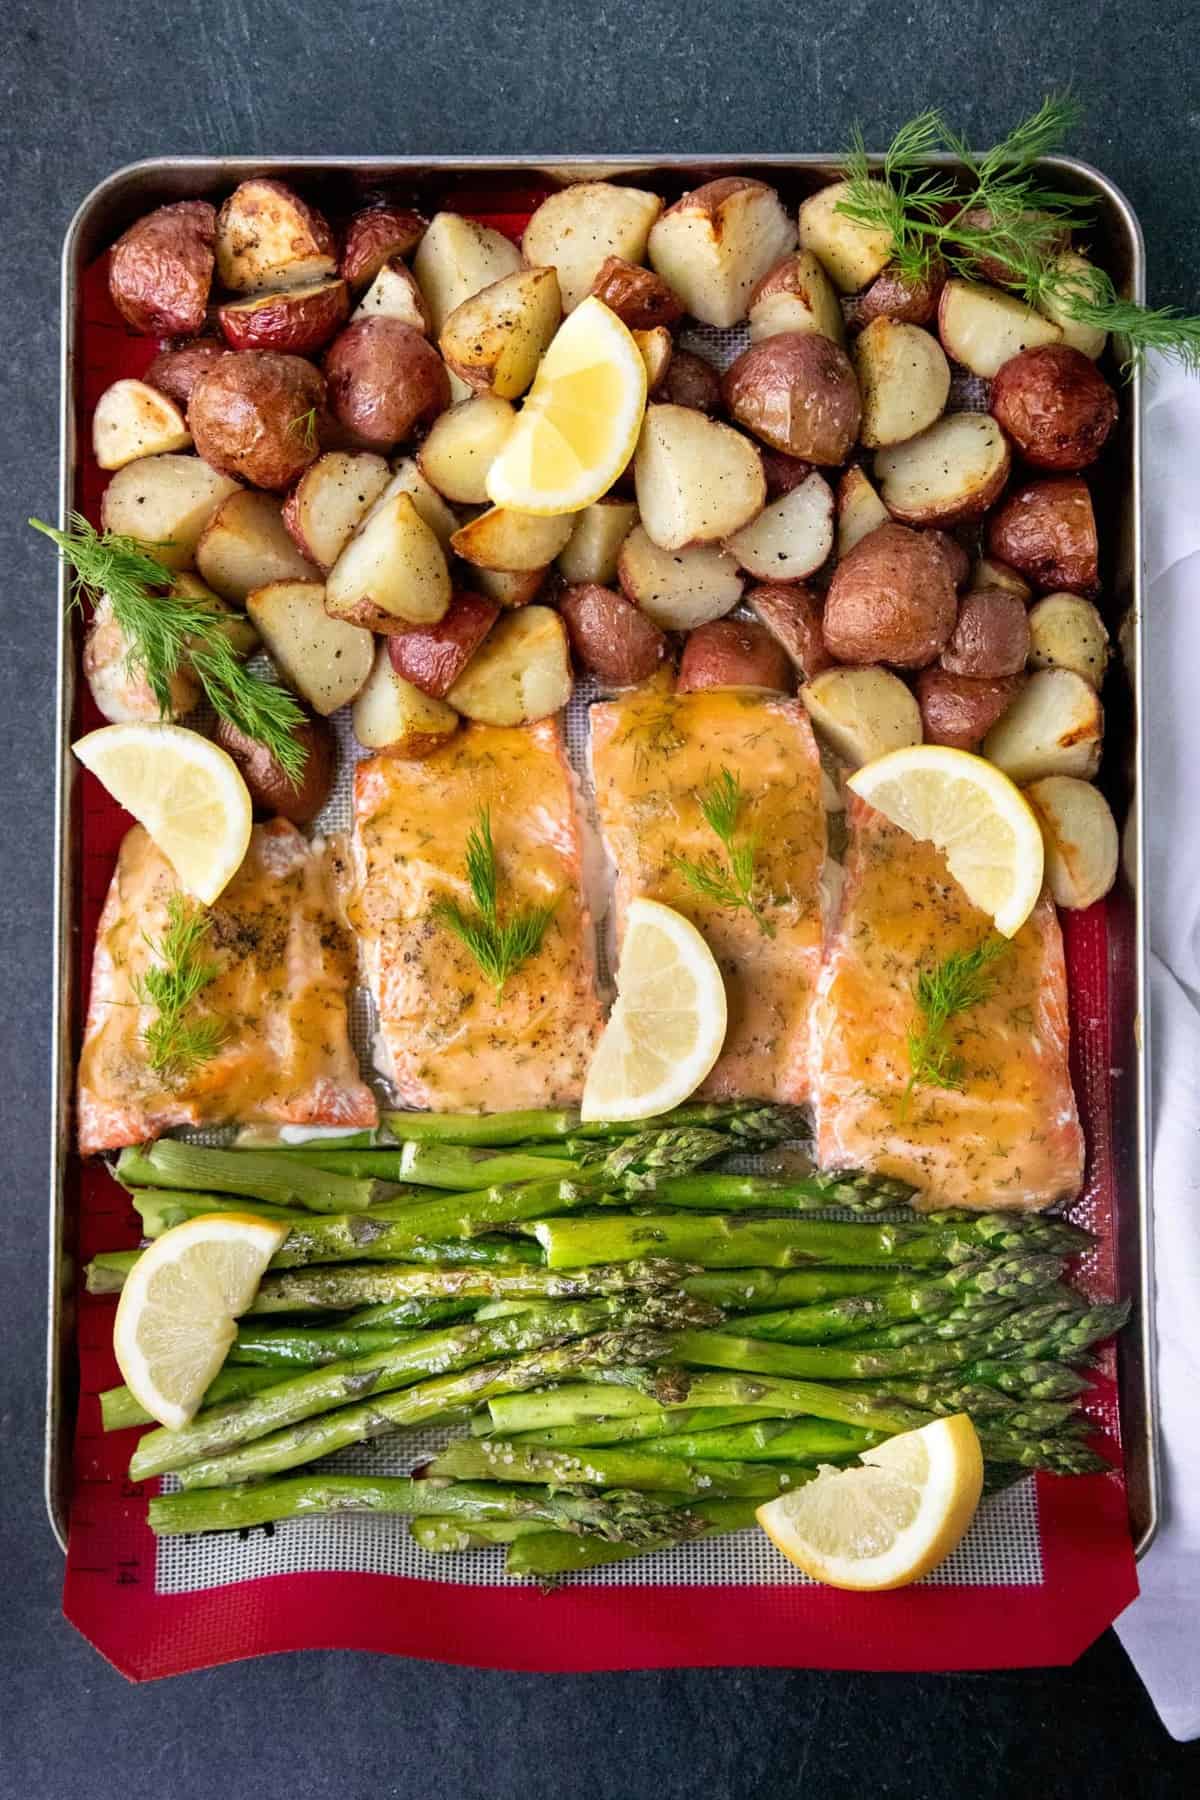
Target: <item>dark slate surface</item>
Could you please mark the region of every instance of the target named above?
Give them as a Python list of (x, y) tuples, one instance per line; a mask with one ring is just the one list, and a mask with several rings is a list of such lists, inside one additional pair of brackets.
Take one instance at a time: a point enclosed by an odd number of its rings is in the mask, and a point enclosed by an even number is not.
[(84, 1793), (130, 1800), (303, 1796), (621, 1800), (873, 1793), (901, 1796), (1161, 1796), (1196, 1792), (1200, 1752), (1171, 1746), (1111, 1635), (1069, 1671), (920, 1679), (746, 1671), (523, 1679), (321, 1653), (233, 1668), (138, 1690), (126, 1686), (59, 1616), (60, 1561), (40, 1499), (42, 1294), (50, 889), (51, 583), (49, 559), (20, 522), (54, 507), (58, 244), (73, 207), (100, 176), (131, 159), (169, 153), (776, 150), (837, 147), (855, 117), (872, 141), (931, 100), (946, 104), (976, 142), (1000, 132), (1051, 88), (1071, 81), (1089, 112), (1075, 146), (1126, 189), (1147, 230), (1152, 298), (1196, 307), (1198, 102), (1189, 75), (1192, 4), (1165, 0), (1152, 9), (1076, 0), (1004, 8), (974, 0), (786, 5), (777, 0), (592, 0), (375, 0), (198, 0), (152, 7), (123, 0), (8, 0), (0, 55), (0, 207), (4, 220), (0, 313), (9, 341), (0, 428), (3, 504), (0, 508), (0, 769), (8, 792), (0, 878), (4, 970), (1, 1086), (8, 1182), (0, 1229), (0, 1441), (3, 1445), (0, 1800), (62, 1800)]

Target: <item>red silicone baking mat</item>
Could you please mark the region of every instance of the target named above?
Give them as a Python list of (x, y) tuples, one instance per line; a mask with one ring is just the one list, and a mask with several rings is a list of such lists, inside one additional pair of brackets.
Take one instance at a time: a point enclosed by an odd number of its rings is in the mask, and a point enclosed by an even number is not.
[[(901, 1592), (862, 1597), (821, 1588), (789, 1569), (755, 1529), (572, 1577), (549, 1596), (506, 1580), (497, 1552), (433, 1558), (417, 1550), (399, 1520), (296, 1521), (267, 1532), (156, 1542), (143, 1521), (148, 1488), (128, 1483), (125, 1472), (135, 1433), (102, 1434), (97, 1394), (120, 1379), (111, 1352), (112, 1301), (78, 1294), (79, 1402), (63, 1609), (75, 1625), (127, 1677), (142, 1680), (255, 1655), (301, 1648), (363, 1649), (486, 1666), (553, 1671), (679, 1666), (761, 1665), (889, 1670), (967, 1669), (1062, 1663), (1076, 1657), (1136, 1595), (1136, 1580), (1122, 1474), (1066, 1479), (1038, 1476), (985, 1503), (963, 1547), (929, 1579)], [(1089, 1146), (1086, 1191), (1073, 1216), (1099, 1235), (1076, 1277), (1096, 1299), (1115, 1296), (1108, 930), (1104, 904), (1064, 920), (1071, 995), (1074, 1079)], [(108, 301), (102, 264), (85, 277), (82, 295), (81, 508), (96, 523), (104, 479), (86, 450), (95, 400), (112, 379), (142, 373), (158, 346), (128, 333)], [(81, 992), (86, 993), (94, 930), (127, 817), (83, 774), (78, 907)], [(75, 1162), (70, 1173), (69, 1203), (78, 1209), (78, 1259), (137, 1243), (137, 1218), (104, 1167)], [(1112, 1354), (1105, 1352), (1090, 1409), (1114, 1444), (1119, 1436)], [(429, 1441), (413, 1437), (373, 1448), (371, 1467), (395, 1472), (421, 1461)], [(518, 235), (529, 203), (524, 193), (484, 221)], [(82, 682), (77, 729), (103, 724)]]

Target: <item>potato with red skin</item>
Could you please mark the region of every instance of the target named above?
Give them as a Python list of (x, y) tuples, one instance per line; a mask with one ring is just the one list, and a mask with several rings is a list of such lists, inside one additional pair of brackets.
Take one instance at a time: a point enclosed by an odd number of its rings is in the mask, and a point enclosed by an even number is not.
[(1116, 394), (1086, 355), (1060, 342), (1026, 350), (1006, 361), (991, 382), (990, 411), (1032, 468), (1049, 471), (1078, 471), (1096, 461), (1118, 416)]
[(1077, 476), (1062, 476), (1033, 481), (1013, 490), (991, 516), (987, 538), (989, 554), (1029, 579), (1041, 592), (1070, 591), (1093, 599), (1099, 591), (1098, 538), (1090, 493), (1085, 482)]
[(438, 699), (444, 699), (500, 615), (501, 606), (481, 595), (460, 588), (455, 591), (448, 610), (439, 622), (405, 629), (387, 638), (392, 665), (396, 672), (421, 691)]
[(819, 333), (787, 332), (752, 344), (730, 367), (722, 380), (722, 395), (731, 417), (772, 448), (822, 466), (836, 466), (844, 462), (857, 438), (861, 421), (861, 401), (853, 367), (843, 350)]
[(759, 446), (764, 475), (766, 480), (768, 501), (782, 497), (801, 485), (813, 471), (813, 464), (765, 446)]
[(138, 333), (170, 337), (193, 337), (204, 329), (215, 259), (216, 211), (209, 202), (194, 200), (163, 206), (137, 220), (114, 244), (109, 256), (108, 283), (110, 296), (121, 317)]
[(955, 588), (960, 589), (966, 584), (971, 572), (970, 558), (961, 544), (947, 532), (933, 527), (924, 534), (938, 545), (946, 559)]
[(789, 693), (793, 686), (791, 663), (782, 647), (766, 627), (753, 620), (726, 618), (705, 623), (689, 633), (682, 653), (676, 687), (679, 694), (713, 688), (749, 687)]
[(351, 216), (346, 227), (337, 273), (354, 289), (365, 287), (374, 280), (384, 265), (394, 257), (406, 257), (417, 247), (426, 228), (426, 220), (413, 210), (390, 205), (379, 205), (365, 208)]
[(316, 368), (302, 357), (271, 352), (247, 352), (222, 356), (194, 385), (186, 416), (199, 456), (212, 467), (266, 489), (283, 489), (291, 485), (320, 453), (317, 431), (306, 428), (314, 412), (318, 422), (325, 404), (325, 383)]
[(925, 742), (974, 751), (1015, 698), (1023, 685), (1024, 678), (1020, 675), (992, 678), (974, 678), (957, 674), (936, 666), (923, 669), (916, 679), (915, 691), (921, 714)]
[(766, 583), (747, 592), (744, 599), (759, 621), (781, 646), (801, 680), (808, 681), (833, 664), (823, 636), (821, 601), (813, 591), (802, 583)]
[(336, 746), (333, 731), (327, 720), (305, 708), (305, 718), (290, 735), (303, 746), (305, 753), (304, 770), (295, 784), (267, 745), (251, 737), (227, 720), (219, 719), (214, 734), (216, 742), (229, 754), (241, 773), (257, 813), (285, 818), (298, 825), (308, 824), (323, 807), (332, 788), (336, 764)]
[(334, 236), (326, 218), (286, 184), (272, 178), (251, 178), (239, 184), (222, 206), (216, 220), (216, 257), (218, 274), (225, 289), (238, 293), (250, 293), (273, 287), (297, 286), (337, 274)]
[(902, 525), (887, 522), (859, 541), (837, 566), (826, 597), (822, 628), (827, 649), (836, 661), (853, 664), (880, 664), (903, 668), (921, 668), (935, 660), (953, 633), (959, 611), (953, 582), (943, 549), (924, 534)]
[[(1069, 248), (1071, 234), (1069, 224), (1027, 209), (1021, 216), (1027, 229), (1041, 219), (1042, 229), (1032, 234), (1033, 246), (1038, 256), (1049, 260), (1056, 253)], [(1012, 285), (1020, 280), (1020, 271), (1016, 269), (999, 254), (985, 254), (975, 257), (978, 279), (1002, 287)], [(971, 228), (987, 232), (993, 227), (993, 217), (989, 208), (981, 206), (967, 210), (958, 222)]]
[(676, 349), (655, 397), (665, 403), (690, 407), (708, 414), (718, 411), (721, 406), (721, 378), (719, 372), (705, 359), (690, 351)]
[(186, 412), (195, 383), (222, 357), (229, 354), (227, 345), (214, 337), (202, 336), (188, 343), (162, 351), (152, 361), (142, 378), (149, 385), (165, 395)]
[(648, 679), (665, 659), (668, 645), (664, 633), (622, 594), (594, 582), (566, 587), (559, 600), (559, 611), (565, 623), (571, 647), (580, 663), (605, 683), (627, 687)]
[(877, 317), (885, 317), (897, 323), (907, 323), (921, 326), (929, 324), (936, 315), (939, 297), (946, 278), (946, 267), (938, 258), (923, 277), (905, 278), (894, 265), (890, 265), (879, 274), (865, 291), (854, 297), (850, 305), (847, 323), (853, 329), (863, 329)]
[(365, 448), (384, 449), (409, 439), (422, 426), (430, 423), (451, 404), (449, 377), (440, 356), (419, 330), (396, 319), (383, 317), (352, 322), (334, 341), (324, 357), (331, 409), (338, 421)]
[(349, 315), (349, 291), (345, 281), (335, 278), (288, 289), (268, 291), (224, 304), (218, 310), (218, 324), (233, 351), (268, 350), (308, 356), (330, 340)]
[(1025, 668), (1030, 649), (1030, 629), (1025, 606), (1018, 596), (1002, 589), (980, 589), (964, 595), (960, 603), (957, 624), (940, 657), (941, 666), (951, 673), (976, 678), (994, 678), (1018, 674)]
[(593, 281), (590, 292), (612, 310), (629, 328), (646, 330), (674, 324), (683, 314), (684, 308), (678, 297), (661, 277), (618, 256), (609, 256), (602, 263)]

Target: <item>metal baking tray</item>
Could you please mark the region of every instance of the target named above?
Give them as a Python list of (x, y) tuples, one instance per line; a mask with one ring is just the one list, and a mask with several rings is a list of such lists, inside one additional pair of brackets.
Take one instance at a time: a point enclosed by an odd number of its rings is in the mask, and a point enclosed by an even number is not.
[[(1116, 1266), (1121, 1290), (1135, 1299), (1135, 1318), (1118, 1341), (1118, 1386), (1131, 1532), (1139, 1558), (1154, 1537), (1159, 1515), (1152, 1223), (1148, 1119), (1147, 925), (1144, 888), (1143, 605), (1141, 539), (1141, 379), (1136, 373), (1123, 390), (1120, 423), (1097, 475), (1107, 619), (1122, 654), (1107, 683), (1108, 748), (1102, 780), (1123, 830), (1122, 875), (1109, 901), (1108, 944), (1112, 1039), (1110, 1106), (1116, 1186)], [(372, 190), (392, 184), (451, 206), (457, 189), (467, 210), (486, 210), (488, 195), (510, 196), (513, 188), (636, 174), (669, 193), (721, 174), (760, 173), (793, 201), (838, 174), (837, 159), (826, 154), (737, 156), (437, 158), (161, 158), (134, 163), (108, 176), (82, 201), (65, 235), (61, 271), (60, 521), (80, 503), (81, 279), (86, 268), (137, 216), (164, 202), (223, 194), (246, 177), (266, 175), (294, 182), (332, 212), (343, 212)], [(65, 1550), (77, 1376), (73, 1295), (76, 1277), (72, 1092), (86, 996), (77, 982), (81, 866), (77, 768), (70, 753), (82, 624), (67, 606), (67, 575), (59, 573), (55, 760), (55, 870), (45, 1493), (51, 1525)], [(1044, 159), (1056, 187), (1092, 196), (1096, 206), (1089, 247), (1127, 298), (1145, 300), (1145, 255), (1139, 221), (1123, 194), (1097, 169), (1070, 157)], [(953, 169), (954, 157), (935, 157), (932, 162)]]

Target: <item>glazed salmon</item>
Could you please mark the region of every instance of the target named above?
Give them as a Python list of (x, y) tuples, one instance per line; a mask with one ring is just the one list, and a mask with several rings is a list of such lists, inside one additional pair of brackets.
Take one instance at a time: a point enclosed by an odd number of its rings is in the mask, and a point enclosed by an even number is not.
[[(826, 853), (818, 751), (805, 710), (798, 701), (753, 690), (715, 689), (674, 695), (654, 685), (591, 708), (592, 753), (599, 821), (617, 876), (617, 927), (631, 898), (644, 895), (672, 906), (694, 922), (714, 952), (726, 982), (729, 1016), (725, 1047), (701, 1094), (710, 1097), (754, 1097), (801, 1103), (809, 1093), (808, 1020), (821, 957), (821, 884)], [(748, 910), (731, 907), (694, 890), (678, 867), (680, 858), (694, 863), (721, 856), (721, 845), (703, 816), (699, 795), (726, 769), (739, 782), (743, 800), (737, 833), (756, 838), (755, 874), (763, 925)]]
[(177, 881), (169, 863), (140, 826), (130, 829), (122, 843), (98, 928), (89, 1010), (77, 1084), (80, 1150), (89, 1153), (152, 1139), (170, 1127), (259, 1122), (365, 1127), (377, 1123), (377, 1102), (361, 1078), (347, 1031), (347, 997), (354, 970), (353, 945), (338, 912), (329, 856), (282, 819), (254, 827), (245, 861), (209, 913), (210, 926), (201, 954), (218, 966), (217, 977), (193, 1003), (188, 1018), (218, 1020), (226, 1036), (217, 1054), (175, 1085), (152, 1070), (142, 1036), (156, 1011), (138, 1002), (137, 986), (154, 960), (152, 944), (161, 939)]
[[(580, 831), (574, 785), (557, 722), (549, 719), (523, 728), (470, 725), (422, 762), (380, 755), (357, 765), (347, 909), (379, 1015), (377, 1058), (406, 1105), (434, 1110), (505, 1110), (577, 1102), (602, 1021), (595, 981), (593, 924), (582, 889)], [(439, 898), (451, 897), (466, 909), (473, 905), (465, 870), (468, 835), (487, 813), (500, 871), (500, 917), (555, 901), (554, 913), (539, 950), (508, 977), (501, 997), (458, 938), (432, 915)]]
[(961, 1090), (910, 1082), (909, 1030), (922, 1022), (914, 995), (918, 974), (995, 937), (989, 918), (972, 905), (932, 844), (909, 837), (860, 800), (851, 797), (846, 877), (839, 919), (822, 968), (813, 1021), (814, 1099), (820, 1164), (829, 1168), (861, 1166), (913, 1183), (925, 1209), (944, 1207), (1039, 1209), (1079, 1193), (1085, 1150), (1068, 1067), (1069, 1030), (1063, 945), (1053, 904), (1046, 893), (1010, 944), (988, 967), (990, 992), (950, 1024), (953, 1055), (961, 1059)]

